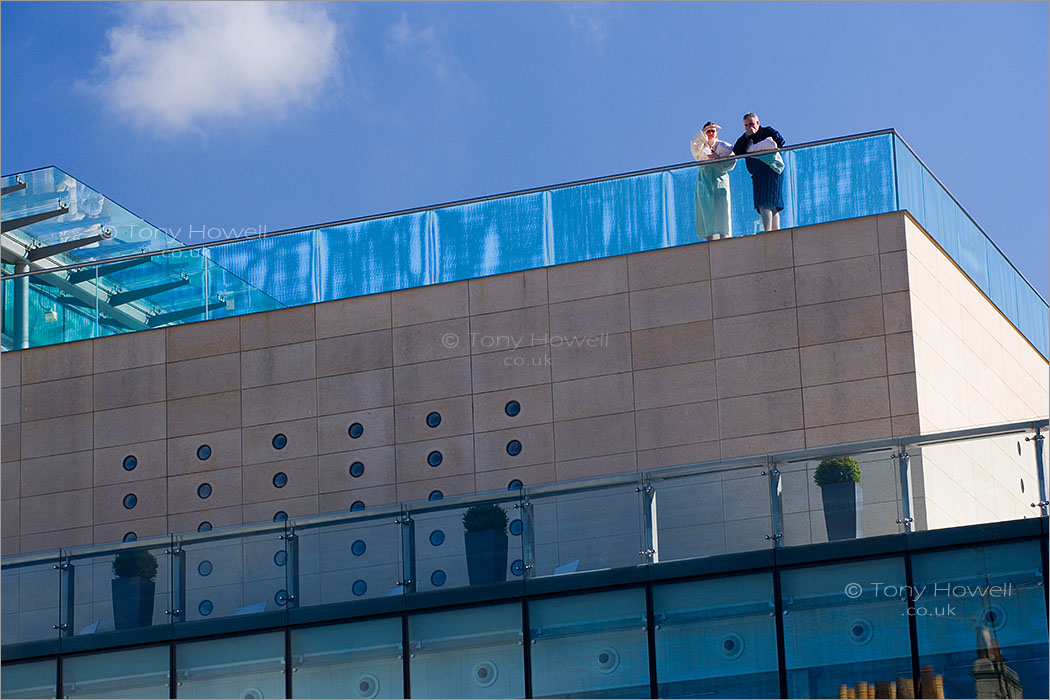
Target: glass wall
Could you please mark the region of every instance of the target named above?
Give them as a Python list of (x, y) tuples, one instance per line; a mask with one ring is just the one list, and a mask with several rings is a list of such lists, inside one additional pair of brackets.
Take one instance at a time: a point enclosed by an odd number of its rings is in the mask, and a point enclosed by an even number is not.
[(56, 692), (57, 662), (54, 658), (49, 660), (21, 663), (5, 664), (0, 675), (0, 694), (5, 698), (57, 698)]
[(284, 632), (274, 632), (180, 644), (176, 644), (177, 696), (181, 698), (285, 698)]
[(402, 626), (400, 617), (361, 622), (297, 629), (291, 632), (291, 653), (293, 698), (403, 698)]
[(169, 688), (170, 648), (166, 645), (113, 652), (66, 657), (62, 662), (62, 677), (64, 698), (169, 698)]

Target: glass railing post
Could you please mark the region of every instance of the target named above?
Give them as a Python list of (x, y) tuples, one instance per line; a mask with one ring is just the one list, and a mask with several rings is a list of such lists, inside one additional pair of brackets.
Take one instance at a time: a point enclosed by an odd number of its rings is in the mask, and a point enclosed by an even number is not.
[(640, 486), (636, 489), (641, 495), (642, 501), (643, 533), (643, 549), (639, 552), (644, 563), (654, 563), (659, 562), (656, 499), (656, 492), (647, 474), (642, 474)]
[(416, 591), (415, 523), (407, 508), (403, 508), (401, 516), (395, 521), (401, 527), (402, 543), (402, 571), (401, 580), (397, 583), (407, 595)]
[(514, 506), (519, 509), (522, 528), (522, 540), (523, 578), (533, 577), (535, 564), (535, 543), (533, 517), (533, 506), (529, 500), (524, 487), (519, 493), (519, 503)]
[[(25, 276), (12, 281), (14, 298), (13, 311), (14, 328), (13, 329), (14, 349), (24, 349), (29, 347), (29, 277)], [(30, 269), (28, 264), (16, 264), (15, 273), (26, 273)]]
[(1050, 503), (1048, 500), (1046, 471), (1045, 471), (1043, 447), (1045, 438), (1038, 426), (1034, 437), (1026, 437), (1025, 440), (1034, 442), (1035, 448), (1035, 464), (1037, 475), (1037, 479), (1039, 494), (1039, 502), (1031, 504), (1032, 507), (1039, 507), (1041, 516), (1047, 516)]
[(771, 540), (774, 547), (781, 546), (783, 537), (782, 496), (782, 483), (781, 474), (776, 462), (770, 462), (769, 468), (762, 473), (769, 476), (769, 492), (771, 523), (772, 534), (766, 536), (766, 540)]
[(286, 608), (297, 608), (299, 604), (299, 539), (295, 532), (294, 527), (289, 525), (286, 532), (283, 536), (286, 556)]
[(168, 551), (171, 558), (171, 580), (170, 609), (165, 611), (169, 616), (172, 623), (180, 623), (185, 621), (186, 609), (186, 554), (179, 540), (173, 540), (172, 545)]
[(68, 557), (63, 554), (54, 568), (59, 571), (60, 581), (59, 586), (60, 598), (59, 622), (51, 627), (59, 632), (59, 637), (69, 637), (73, 635), (75, 602), (75, 567), (71, 562)]
[(895, 522), (903, 524), (906, 532), (912, 532), (914, 528), (913, 494), (910, 456), (907, 450), (907, 446), (901, 443), (898, 452), (890, 457), (898, 461), (901, 496), (902, 517)]

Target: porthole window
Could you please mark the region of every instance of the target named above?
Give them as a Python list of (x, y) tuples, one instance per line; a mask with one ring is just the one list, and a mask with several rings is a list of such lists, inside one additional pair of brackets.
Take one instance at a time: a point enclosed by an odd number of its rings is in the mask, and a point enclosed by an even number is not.
[(273, 517), (273, 522), (282, 522), (287, 520), (288, 516), (286, 512), (282, 511), (277, 511)]
[(272, 440), (272, 445), (275, 449), (280, 450), (285, 448), (288, 442), (287, 437), (283, 434), (278, 433), (274, 436)]
[(208, 483), (203, 483), (198, 486), (197, 493), (198, 497), (202, 499), (207, 499), (212, 493), (212, 486)]
[(599, 650), (595, 658), (597, 669), (602, 673), (606, 674), (611, 673), (618, 668), (620, 661), (620, 656), (617, 650), (608, 646), (607, 648)]
[(203, 521), (198, 525), (197, 530), (199, 532), (207, 532), (212, 530), (212, 524), (208, 521)]
[(443, 531), (438, 528), (430, 533), (429, 537), (429, 541), (432, 546), (439, 546), (443, 544), (445, 540), (445, 535)]
[(352, 503), (350, 507), (350, 511), (354, 512), (359, 511), (363, 511), (366, 507), (364, 501), (357, 500)]
[(426, 419), (426, 423), (429, 427), (434, 428), (439, 426), (441, 422), (441, 415), (437, 412), (432, 412), (427, 415)]
[(1005, 610), (999, 605), (992, 605), (984, 614), (984, 622), (990, 627), (996, 630), (1001, 629), (1007, 620), (1007, 615)]
[(363, 463), (359, 461), (355, 461), (350, 465), (349, 470), (350, 475), (355, 478), (361, 477), (365, 471), (365, 467)]
[(509, 482), (507, 487), (508, 491), (512, 491), (519, 490), (523, 489), (523, 482), (518, 479), (514, 479)]
[(124, 469), (127, 471), (133, 471), (137, 466), (137, 458), (133, 455), (127, 455), (123, 460), (122, 464)]
[(287, 561), (287, 552), (284, 550), (277, 550), (274, 555), (273, 560), (276, 566), (282, 567), (286, 565)]
[(441, 587), (447, 581), (447, 576), (444, 571), (439, 569), (434, 571), (431, 576), (431, 583), (436, 587)]
[(873, 627), (871, 622), (863, 617), (850, 623), (847, 630), (849, 640), (853, 643), (859, 645), (867, 644), (872, 639), (873, 633)]
[(524, 571), (524, 561), (519, 559), (512, 562), (510, 569), (511, 569), (511, 573), (515, 576), (521, 576)]
[(365, 542), (362, 540), (357, 540), (352, 543), (351, 548), (351, 552), (356, 556), (362, 556), (365, 552), (367, 547)]
[(213, 603), (209, 600), (202, 600), (198, 607), (198, 611), (201, 616), (209, 616), (213, 611), (214, 607)]
[(352, 587), (352, 591), (354, 595), (359, 597), (365, 594), (367, 590), (367, 583), (363, 580), (358, 580), (353, 583)]
[(741, 656), (744, 650), (744, 643), (743, 638), (738, 634), (734, 633), (730, 633), (721, 638), (719, 645), (719, 651), (726, 659), (735, 659)]
[(127, 509), (132, 509), (136, 506), (137, 502), (137, 496), (132, 493), (128, 493), (123, 499), (123, 506)]
[(442, 454), (438, 451), (433, 451), (428, 454), (427, 463), (432, 467), (437, 467), (442, 463), (443, 459)]
[(505, 406), (505, 412), (507, 416), (511, 417), (515, 417), (520, 413), (521, 407), (519, 402), (514, 400), (510, 400)]
[(277, 606), (282, 606), (286, 605), (287, 601), (287, 593), (285, 589), (280, 589), (275, 593), (274, 600)]
[(272, 480), (273, 484), (276, 488), (282, 488), (287, 485), (288, 479), (287, 474), (283, 472), (279, 472), (274, 475)]
[(522, 446), (519, 440), (513, 440), (507, 443), (506, 449), (507, 453), (511, 456), (516, 456), (522, 452)]
[(197, 458), (201, 461), (205, 461), (211, 457), (212, 451), (211, 447), (207, 444), (203, 444), (198, 447), (196, 454)]
[(213, 565), (209, 560), (204, 560), (199, 563), (197, 568), (198, 574), (203, 577), (205, 577), (211, 574), (213, 570)]
[(428, 501), (439, 501), (443, 499), (443, 494), (440, 490), (436, 490), (431, 492), (428, 496)]
[(511, 535), (516, 536), (521, 536), (523, 529), (523, 524), (521, 519), (514, 519), (509, 524), (509, 531)]
[(364, 429), (362, 424), (355, 422), (349, 426), (348, 431), (349, 436), (354, 439), (358, 439), (363, 435)]
[(130, 531), (125, 534), (122, 539), (123, 542), (132, 542), (137, 540), (137, 535), (134, 531)]

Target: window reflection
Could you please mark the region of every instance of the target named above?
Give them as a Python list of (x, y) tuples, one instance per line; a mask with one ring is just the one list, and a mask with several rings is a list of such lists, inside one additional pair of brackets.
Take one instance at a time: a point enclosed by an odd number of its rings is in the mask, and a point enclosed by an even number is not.
[(291, 637), (293, 696), (297, 698), (403, 698), (403, 663), (401, 659), (401, 618), (391, 618), (363, 622), (293, 630)]
[(178, 671), (178, 698), (285, 698), (284, 653), (284, 632), (275, 632), (182, 644), (176, 646), (176, 667)]
[(160, 646), (114, 652), (67, 657), (62, 662), (64, 696), (69, 698), (169, 698), (168, 676), (170, 659), (169, 646)]

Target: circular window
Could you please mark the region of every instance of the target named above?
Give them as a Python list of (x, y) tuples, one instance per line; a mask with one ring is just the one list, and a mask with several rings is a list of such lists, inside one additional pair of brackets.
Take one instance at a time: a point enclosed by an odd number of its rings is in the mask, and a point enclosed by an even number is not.
[(496, 665), (491, 661), (483, 661), (475, 666), (472, 675), (474, 680), (479, 686), (486, 687), (492, 686), (496, 681), (498, 677), (498, 670)]
[(510, 567), (511, 573), (515, 576), (521, 576), (524, 571), (524, 562), (519, 559), (512, 562)]
[(364, 541), (359, 539), (353, 542), (351, 546), (351, 552), (356, 556), (362, 556), (366, 551), (367, 544)]
[(436, 412), (432, 412), (427, 415), (426, 419), (426, 423), (429, 427), (434, 428), (439, 426), (441, 422), (441, 415)]
[(288, 516), (286, 512), (282, 511), (277, 511), (273, 517), (273, 522), (282, 522), (287, 520)]
[(349, 426), (348, 431), (349, 436), (354, 439), (360, 438), (363, 434), (364, 430), (363, 426), (359, 423), (354, 423)]
[(742, 637), (735, 633), (731, 633), (724, 636), (719, 642), (719, 651), (725, 658), (732, 659), (736, 659), (743, 653), (744, 647), (744, 643)]
[(275, 603), (279, 606), (285, 606), (287, 602), (287, 592), (283, 589), (279, 589), (275, 594), (274, 599)]
[(436, 587), (441, 587), (447, 580), (447, 576), (444, 571), (439, 569), (433, 572), (430, 578), (432, 584)]
[(280, 450), (285, 448), (288, 442), (287, 437), (283, 434), (278, 433), (274, 436), (272, 440), (272, 445), (275, 449)]
[(516, 456), (522, 452), (522, 446), (519, 440), (512, 440), (507, 444), (506, 449), (507, 453), (512, 456)]
[(433, 451), (428, 454), (427, 458), (427, 462), (431, 467), (435, 467), (439, 466), (443, 462), (443, 458), (442, 454), (438, 451)]
[(851, 642), (858, 645), (863, 645), (868, 643), (871, 639), (873, 635), (873, 628), (871, 623), (868, 619), (861, 618), (850, 623), (848, 629), (848, 636)]
[(126, 509), (132, 509), (136, 506), (137, 502), (137, 496), (132, 493), (128, 493), (123, 499), (123, 504)]
[(365, 503), (359, 500), (353, 502), (350, 507), (350, 512), (362, 511), (366, 508)]
[(123, 542), (132, 542), (137, 540), (137, 535), (134, 531), (130, 531), (125, 534), (122, 539)]
[(202, 600), (198, 607), (198, 611), (200, 615), (205, 616), (210, 615), (213, 611), (214, 607), (213, 603), (209, 600)]
[(520, 413), (521, 407), (518, 401), (512, 400), (505, 405), (505, 412), (507, 416), (511, 417), (515, 417)]
[(523, 530), (523, 524), (521, 519), (515, 519), (509, 523), (509, 528), (510, 534), (516, 536), (520, 536)]
[(202, 461), (209, 459), (212, 454), (212, 450), (209, 445), (203, 444), (198, 447), (196, 454), (198, 459)]
[(133, 455), (127, 455), (123, 460), (122, 464), (124, 469), (128, 471), (134, 470), (137, 466), (137, 458)]
[(277, 488), (282, 488), (287, 485), (288, 479), (287, 474), (283, 472), (279, 472), (274, 475), (273, 480), (273, 485)]
[(1007, 620), (1007, 616), (1005, 610), (1001, 607), (997, 605), (992, 605), (984, 614), (984, 620), (987, 625), (993, 629), (998, 630), (1004, 626)]
[(203, 499), (207, 499), (212, 493), (212, 486), (208, 483), (202, 483), (197, 490), (197, 494), (199, 498)]
[(445, 535), (443, 531), (438, 529), (431, 532), (429, 536), (429, 541), (432, 546), (439, 546), (443, 544), (445, 540)]
[(211, 574), (213, 570), (213, 564), (207, 560), (202, 560), (199, 564), (197, 568), (198, 574), (203, 577)]
[(600, 672), (606, 674), (611, 673), (618, 668), (620, 661), (620, 657), (617, 651), (609, 646), (598, 651), (595, 658), (597, 667)]
[(380, 686), (378, 678), (371, 674), (365, 674), (356, 682), (355, 686), (358, 698), (369, 699), (374, 698), (378, 696)]
[(361, 461), (355, 461), (350, 465), (349, 469), (349, 473), (352, 477), (357, 478), (362, 476), (365, 471), (365, 467)]
[(523, 482), (518, 479), (514, 479), (508, 483), (507, 489), (510, 491), (520, 490), (523, 489)]
[(367, 590), (367, 583), (363, 580), (356, 580), (352, 585), (352, 591), (355, 596), (361, 596), (365, 594)]
[(197, 530), (199, 532), (207, 532), (212, 530), (212, 524), (208, 521), (203, 521), (198, 525)]
[(431, 492), (428, 496), (428, 501), (439, 501), (443, 499), (443, 494), (440, 490), (436, 490)]
[(286, 565), (287, 561), (287, 552), (284, 550), (279, 550), (275, 552), (273, 559), (275, 565), (281, 567)]

